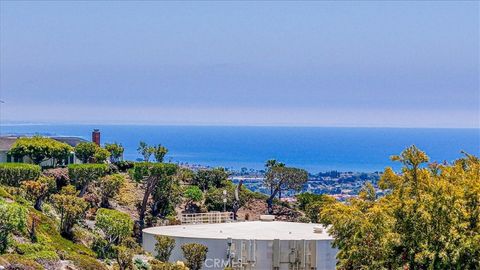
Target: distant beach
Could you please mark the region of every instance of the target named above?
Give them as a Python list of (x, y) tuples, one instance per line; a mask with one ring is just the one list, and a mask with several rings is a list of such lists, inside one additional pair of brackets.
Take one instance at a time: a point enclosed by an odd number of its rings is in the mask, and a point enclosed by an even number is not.
[(132, 160), (139, 158), (136, 150), (140, 140), (153, 144), (161, 143), (169, 149), (167, 161), (208, 166), (218, 166), (239, 170), (243, 167), (250, 169), (263, 169), (264, 162), (268, 159), (274, 158), (292, 166), (304, 168), (313, 173), (332, 170), (372, 172), (381, 171), (387, 166), (400, 167), (389, 160), (389, 156), (399, 153), (408, 146), (414, 144), (427, 153), (431, 159), (440, 162), (453, 160), (461, 156), (460, 150), (479, 155), (480, 143), (479, 129), (429, 129), (407, 128), (334, 128), (312, 127), (272, 127), (182, 126), (122, 125), (84, 125), (10, 124), (0, 126), (0, 134), (34, 134), (64, 136), (79, 136), (89, 140), (93, 128), (100, 128), (102, 143), (115, 141), (123, 144), (125, 148), (125, 159)]

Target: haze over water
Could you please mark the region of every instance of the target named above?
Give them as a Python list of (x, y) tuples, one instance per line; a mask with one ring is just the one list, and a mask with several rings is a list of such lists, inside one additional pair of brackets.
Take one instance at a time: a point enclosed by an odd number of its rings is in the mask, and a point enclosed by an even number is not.
[(143, 125), (1, 125), (0, 130), (1, 135), (16, 133), (21, 134), (32, 134), (78, 136), (90, 140), (92, 128), (101, 129), (102, 142), (120, 142), (125, 148), (125, 159), (134, 160), (140, 157), (136, 150), (141, 139), (152, 145), (160, 143), (170, 149), (166, 160), (212, 166), (218, 166), (236, 169), (244, 167), (255, 169), (262, 169), (265, 161), (274, 157), (290, 166), (296, 166), (307, 169), (311, 173), (330, 170), (371, 172), (382, 171), (387, 165), (399, 169), (398, 164), (391, 162), (389, 156), (400, 153), (404, 149), (413, 144), (426, 151), (432, 161), (451, 161), (460, 157), (462, 150), (478, 156), (480, 152), (480, 129), (428, 129), (384, 128), (338, 128), (316, 127), (252, 127), (230, 126), (165, 126)]

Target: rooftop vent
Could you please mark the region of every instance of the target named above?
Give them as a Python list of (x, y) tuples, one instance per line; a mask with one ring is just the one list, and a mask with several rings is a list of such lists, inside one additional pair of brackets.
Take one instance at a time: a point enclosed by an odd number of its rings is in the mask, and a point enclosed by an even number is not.
[(273, 221), (275, 220), (275, 216), (273, 215), (261, 215), (260, 217), (260, 221), (266, 221), (268, 222)]
[(313, 228), (314, 232), (315, 233), (323, 233), (323, 227), (321, 226), (316, 226)]

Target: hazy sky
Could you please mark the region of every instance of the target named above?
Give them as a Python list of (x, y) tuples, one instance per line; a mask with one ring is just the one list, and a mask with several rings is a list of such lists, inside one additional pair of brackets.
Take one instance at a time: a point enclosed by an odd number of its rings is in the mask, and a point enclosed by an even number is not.
[(0, 76), (1, 121), (28, 121), (190, 124), (362, 126), (437, 127), (479, 127), (479, 2), (467, 2), (294, 2), (131, 2), (119, 1), (23, 2), (1, 1), (0, 22)]

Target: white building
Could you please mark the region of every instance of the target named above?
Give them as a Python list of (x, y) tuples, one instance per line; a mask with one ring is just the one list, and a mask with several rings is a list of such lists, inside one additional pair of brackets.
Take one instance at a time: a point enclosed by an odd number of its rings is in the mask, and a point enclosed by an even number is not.
[(336, 257), (337, 249), (331, 247), (333, 239), (322, 225), (316, 224), (273, 221), (253, 221), (247, 222), (165, 226), (143, 229), (143, 248), (155, 255), (155, 235), (162, 235), (169, 236), (175, 239), (176, 243), (169, 261), (184, 261), (181, 246), (186, 243), (199, 243), (208, 246), (208, 253), (203, 269), (224, 269), (228, 264), (235, 269), (254, 269), (263, 270), (267, 269), (282, 270), (292, 269), (305, 270), (334, 270), (336, 265)]

